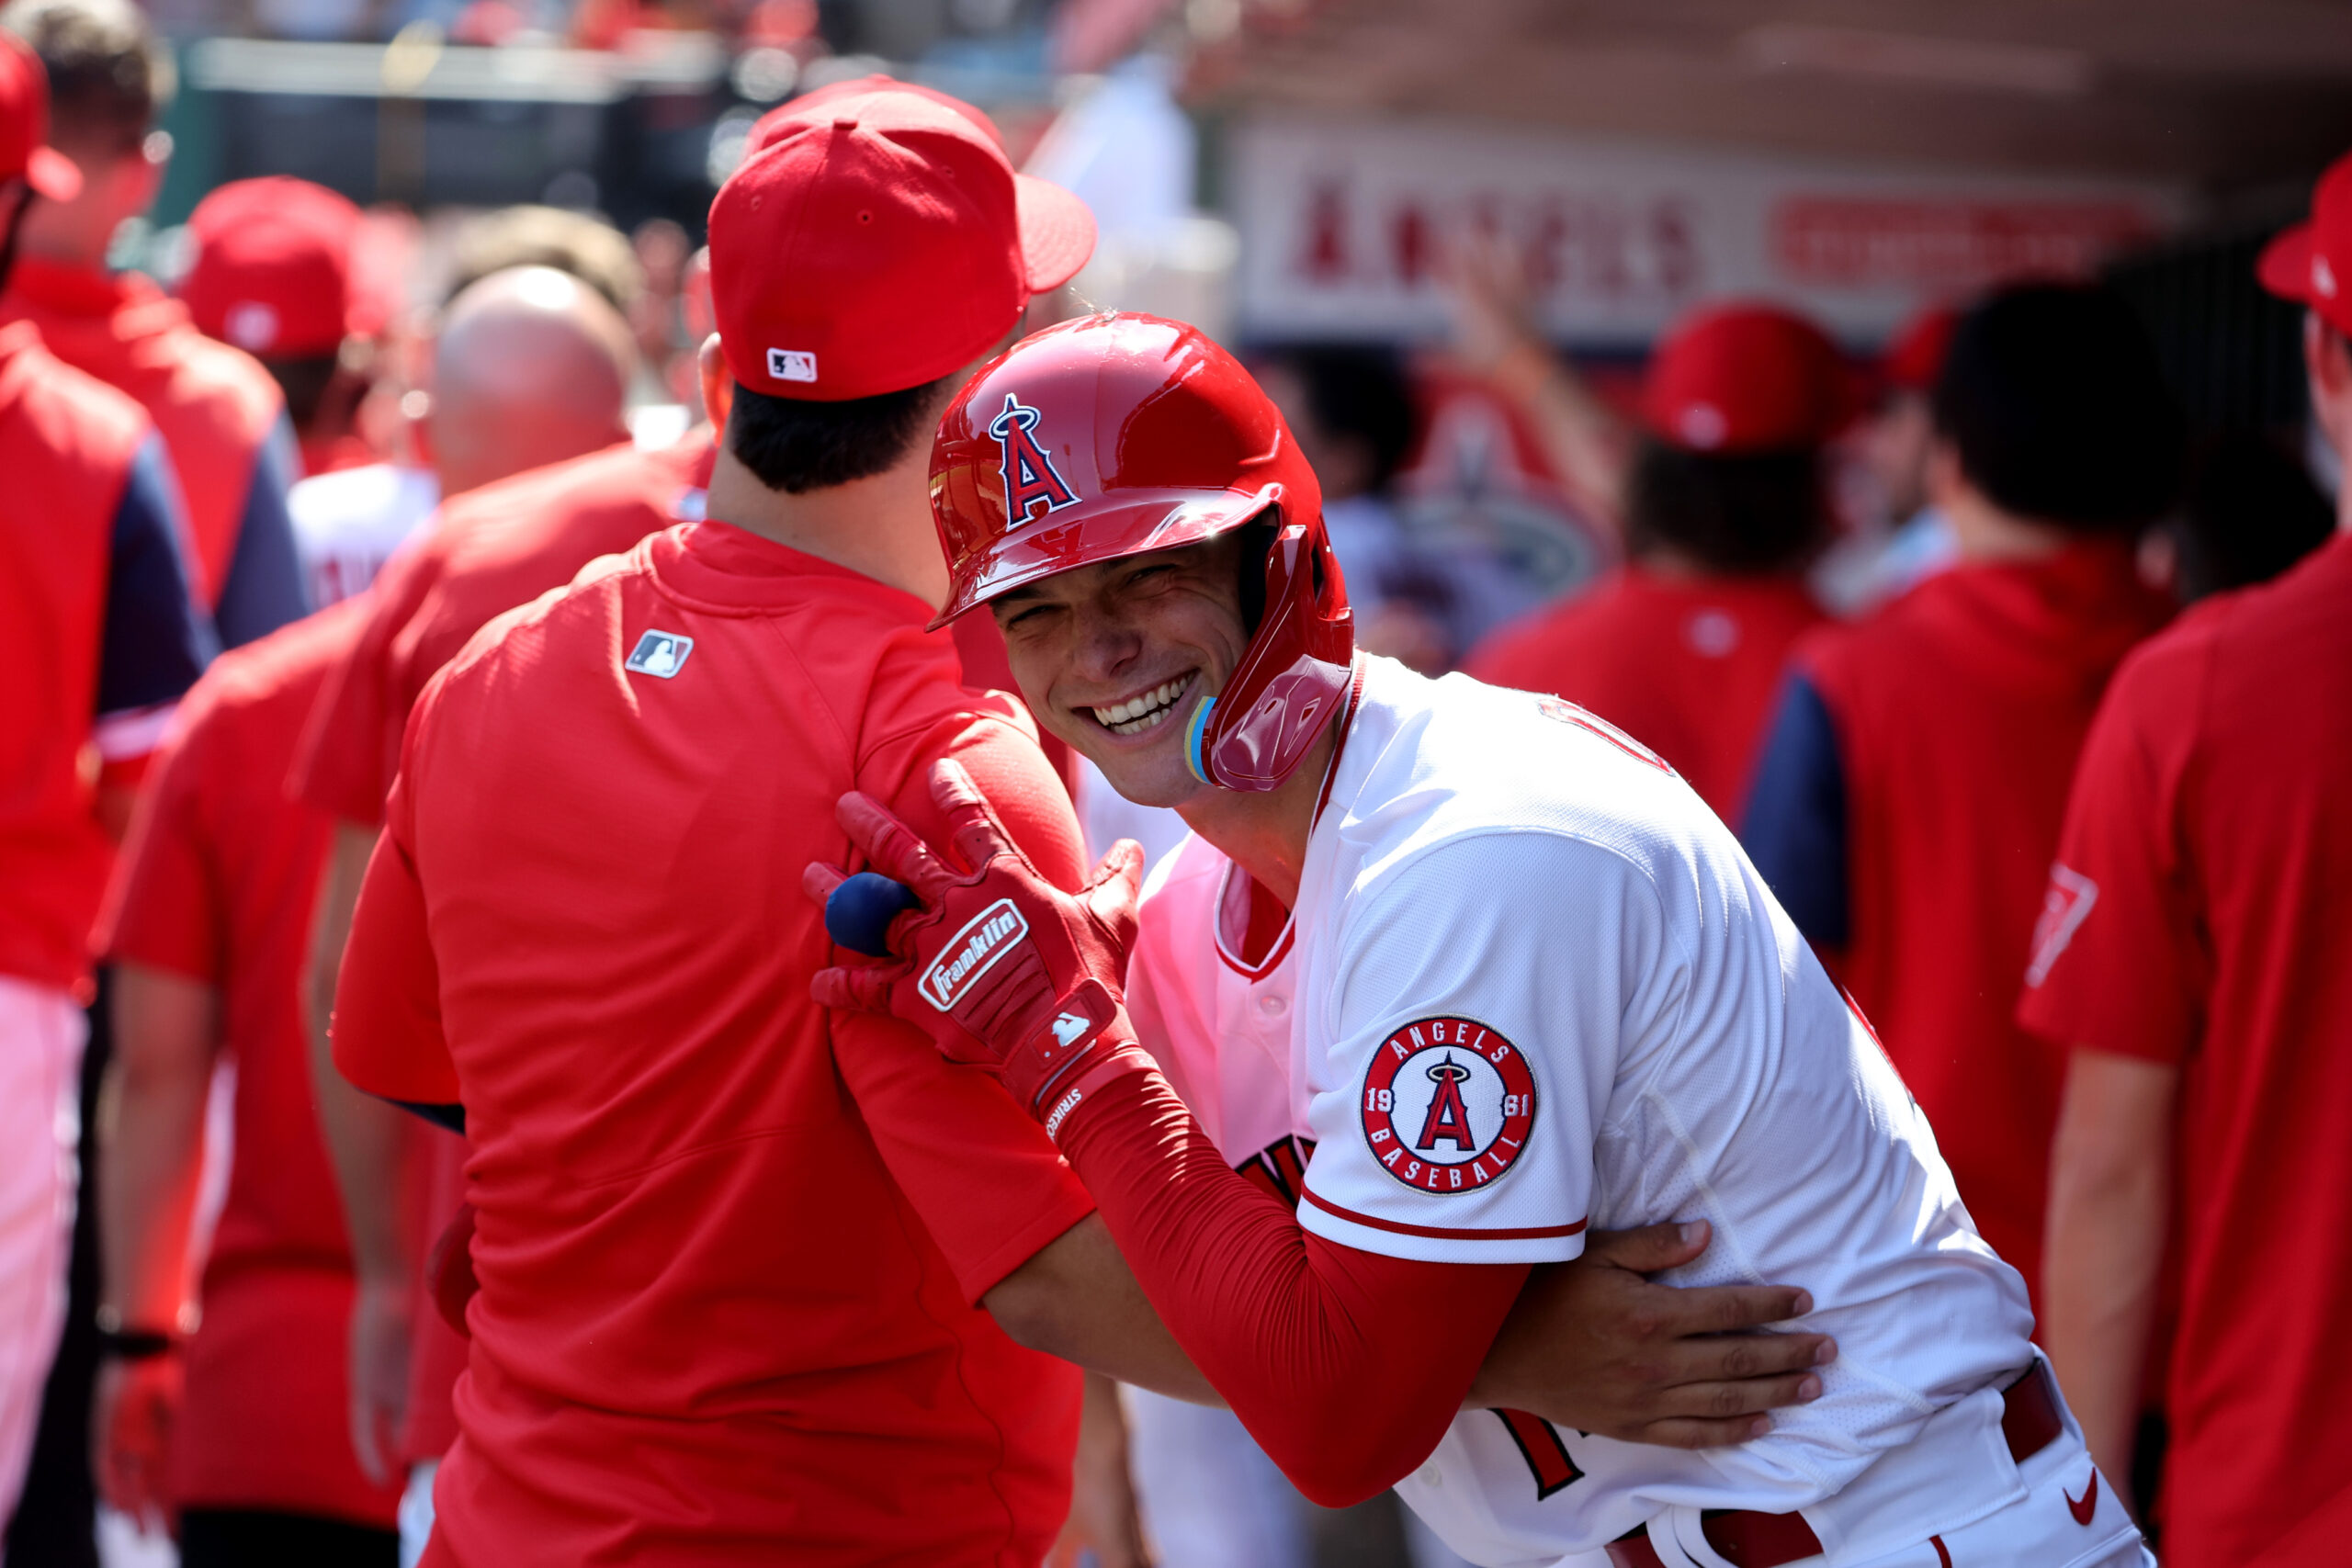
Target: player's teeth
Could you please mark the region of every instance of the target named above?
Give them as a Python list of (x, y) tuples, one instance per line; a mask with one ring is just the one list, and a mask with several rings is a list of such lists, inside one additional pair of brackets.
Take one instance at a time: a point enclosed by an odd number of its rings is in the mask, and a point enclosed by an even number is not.
[(1121, 703), (1101, 706), (1093, 710), (1098, 721), (1120, 734), (1135, 734), (1152, 727), (1163, 715), (1166, 708), (1190, 682), (1190, 675), (1163, 683), (1160, 687)]

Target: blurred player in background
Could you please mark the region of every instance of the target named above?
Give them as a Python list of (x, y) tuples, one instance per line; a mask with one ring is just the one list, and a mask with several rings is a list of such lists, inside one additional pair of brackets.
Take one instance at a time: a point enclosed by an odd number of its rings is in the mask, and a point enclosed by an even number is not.
[(1646, 372), (1641, 407), (1643, 424), (1620, 489), (1626, 565), (1590, 591), (1496, 634), (1464, 665), (1480, 681), (1564, 696), (1619, 726), (1666, 757), (1719, 816), (1733, 819), (1744, 796), (1789, 647), (1822, 618), (1804, 575), (1830, 534), (1822, 451), (1849, 414), (1846, 367), (1834, 345), (1810, 322), (1775, 306), (1728, 305), (1707, 308), (1680, 322), (1657, 349)]
[(1392, 350), (1355, 345), (1306, 345), (1252, 357), (1252, 369), (1295, 433), (1304, 455), (1328, 480), (1327, 507), (1334, 548), (1350, 581), (1365, 646), (1432, 675), (1453, 667), (1489, 621), (1496, 603), (1510, 603), (1513, 588), (1505, 568), (1472, 538), (1422, 538), (1408, 528), (1394, 503), (1394, 479), (1411, 451), (1416, 415), (1403, 365)]
[[(91, 926), (138, 775), (178, 702), (213, 651), (211, 627), (193, 601), (169, 460), (150, 420), (130, 398), (61, 363), (44, 349), (33, 323), (0, 325), (0, 616), (21, 647), (0, 669), (0, 1529), (14, 1516), (67, 1302), (66, 1259), (74, 1216)], [(0, 287), (28, 206), (74, 201), (83, 181), (77, 165), (46, 143), (47, 91), (40, 62), (12, 36), (0, 33)]]
[(2041, 1224), (2062, 1064), (2013, 1022), (2011, 977), (2023, 968), (2075, 757), (2105, 682), (2125, 653), (2167, 617), (2172, 604), (2143, 584), (2134, 563), (2137, 533), (2173, 503), (2182, 466), (2182, 425), (2139, 324), (2118, 297), (2086, 285), (2013, 287), (1974, 308), (1958, 323), (1936, 392), (1931, 492), (1957, 540), (1957, 562), (1859, 624), (1821, 628), (1799, 645), (1747, 805), (1742, 835), (1758, 869), (1872, 1023), (1930, 1122), (1981, 1234), (2032, 1283), (2042, 1258)]
[[(2344, 1433), (2352, 1374), (2339, 1340), (2352, 1315), (2352, 1235), (2339, 1217), (2352, 1171), (2344, 1116), (2352, 1098), (2352, 489), (2338, 490), (2334, 537), (2275, 583), (2203, 601), (2119, 671), (2084, 750), (2029, 963), (2019, 1018), (2068, 1062), (2052, 1168), (2043, 1300), (2048, 1341), (2094, 1451), (2111, 1475), (2129, 1468), (2147, 1345), (2168, 1247), (2180, 1266), (2179, 1323), (2160, 1393), (2171, 1427), (2162, 1504), (2164, 1562), (2174, 1568), (2283, 1568), (2339, 1559), (2352, 1532), (2352, 1447)], [(2352, 463), (2352, 158), (2340, 159), (2319, 183), (2310, 219), (2272, 241), (2259, 272), (2269, 291), (2305, 306), (2303, 346), (2312, 427), (2340, 458)]]
[[(134, 1520), (174, 1527), (183, 1568), (277, 1562), (394, 1563), (396, 1485), (363, 1476), (347, 1437), (347, 1342), (354, 1281), (350, 1247), (318, 1125), (300, 1008), (301, 962), (331, 824), (322, 813), (284, 797), (285, 772), (319, 682), (357, 628), (352, 606), (311, 617), (218, 660), (181, 709), (175, 738), (147, 791), (120, 864), (107, 923), (115, 1050), (96, 1134), (105, 1268), (101, 1310), (128, 1326), (99, 1372), (92, 1427), (100, 1495)], [(213, 1066), (224, 1058), (235, 1066), (230, 1179), (198, 1285), (188, 1271)]]
[(431, 469), (408, 461), (380, 461), (355, 427), (385, 322), (381, 306), (361, 287), (354, 253), (362, 232), (360, 213), (343, 197), (305, 180), (273, 176), (222, 185), (199, 202), (187, 224), (194, 254), (178, 289), (198, 328), (258, 356), (280, 386), (301, 448), (305, 476), (289, 492), (288, 508), (308, 595), (313, 606), (330, 605), (359, 591), (437, 502), (438, 488)]
[(1875, 607), (1951, 563), (1955, 549), (1950, 527), (1928, 492), (1929, 465), (1934, 444), (1933, 390), (1959, 317), (1957, 309), (1939, 305), (1921, 311), (1896, 330), (1881, 358), (1876, 402), (1844, 443), (1867, 487), (1855, 533), (1839, 541), (1816, 572), (1817, 585), (1840, 615), (1860, 613)]
[(171, 145), (154, 121), (172, 87), (172, 68), (130, 0), (17, 0), (0, 14), (0, 24), (27, 39), (48, 65), (54, 96), (52, 139), (84, 175), (74, 199), (37, 204), (25, 218), (0, 321), (31, 320), (57, 356), (127, 391), (148, 410), (170, 451), (183, 496), (200, 592), (228, 648), (256, 638), (307, 612), (285, 501), (297, 463), (277, 384), (250, 356), (198, 333), (185, 310), (140, 274), (107, 270), (107, 252), (120, 225), (146, 212), (160, 186)]
[(176, 290), (199, 331), (256, 356), (277, 382), (299, 445), (303, 476), (370, 464), (376, 455), (354, 428), (373, 341), (385, 330), (382, 305), (359, 286), (354, 253), (363, 234), (361, 214), (345, 197), (311, 181), (280, 175), (234, 181), (216, 187), (196, 205), (186, 228), (192, 254)]

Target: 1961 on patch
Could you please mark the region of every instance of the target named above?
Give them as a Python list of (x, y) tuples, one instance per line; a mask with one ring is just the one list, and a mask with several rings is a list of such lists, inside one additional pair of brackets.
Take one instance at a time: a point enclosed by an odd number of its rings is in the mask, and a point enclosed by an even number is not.
[(1400, 1026), (1382, 1043), (1367, 1073), (1361, 1105), (1365, 1137), (1374, 1157), (1395, 1179), (1416, 1190), (1442, 1195), (1481, 1190), (1510, 1168), (1530, 1140), (1536, 1110), (1535, 1082), (1522, 1052), (1499, 1032), (1471, 1019), (1432, 1016)]

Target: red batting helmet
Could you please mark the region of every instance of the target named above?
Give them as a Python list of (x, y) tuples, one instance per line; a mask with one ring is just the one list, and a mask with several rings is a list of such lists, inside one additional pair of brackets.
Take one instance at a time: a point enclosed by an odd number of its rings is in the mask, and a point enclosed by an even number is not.
[(933, 509), (953, 580), (940, 625), (1015, 587), (1072, 568), (1204, 541), (1262, 518), (1272, 523), (1262, 615), (1226, 688), (1200, 704), (1187, 726), (1188, 760), (1196, 777), (1232, 790), (1271, 790), (1287, 778), (1343, 705), (1354, 657), (1351, 616), (1322, 516), (1319, 485), (1275, 407), (1238, 363), (1193, 327), (1145, 315), (1108, 312), (1061, 324), (1029, 337), (980, 370), (947, 409), (931, 458)]

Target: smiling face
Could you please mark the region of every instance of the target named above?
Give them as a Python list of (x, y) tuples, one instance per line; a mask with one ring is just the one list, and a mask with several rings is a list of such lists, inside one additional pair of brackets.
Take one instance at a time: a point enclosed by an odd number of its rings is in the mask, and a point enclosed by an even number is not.
[(1043, 727), (1095, 762), (1121, 795), (1140, 805), (1175, 807), (1213, 787), (1195, 779), (1186, 763), (1186, 735), (1198, 704), (1222, 691), (1250, 642), (1240, 606), (1239, 567), (1245, 530), (1237, 530), (1204, 543), (1077, 568), (1006, 592), (991, 602), (1021, 692)]

